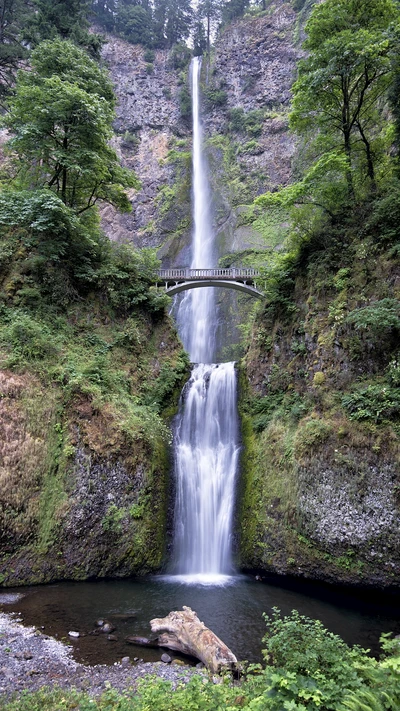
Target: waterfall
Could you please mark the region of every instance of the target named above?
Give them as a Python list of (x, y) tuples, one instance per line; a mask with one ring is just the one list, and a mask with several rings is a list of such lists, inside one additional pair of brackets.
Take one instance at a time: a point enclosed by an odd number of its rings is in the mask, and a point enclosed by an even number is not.
[[(234, 363), (215, 364), (216, 305), (215, 288), (208, 288), (189, 290), (181, 300), (176, 313), (176, 319), (181, 339), (194, 365), (190, 380), (183, 390), (174, 432), (174, 456), (176, 480), (174, 539), (174, 573), (180, 575), (187, 582), (215, 583), (223, 581), (233, 572), (232, 553), (232, 531), (235, 483), (239, 452), (239, 433), (236, 388), (236, 377)], [(201, 68), (201, 58), (193, 58), (191, 68), (191, 78), (193, 106), (193, 227), (191, 268), (210, 268), (215, 265), (216, 257), (211, 220), (211, 201), (206, 162), (202, 145), (202, 129), (200, 119), (200, 100), (199, 83)]]

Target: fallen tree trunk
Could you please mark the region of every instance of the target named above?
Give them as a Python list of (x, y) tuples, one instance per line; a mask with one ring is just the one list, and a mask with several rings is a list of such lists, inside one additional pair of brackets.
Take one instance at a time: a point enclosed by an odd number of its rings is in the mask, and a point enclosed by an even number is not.
[(225, 669), (236, 670), (238, 666), (237, 659), (230, 649), (210, 630), (200, 621), (195, 612), (188, 607), (184, 606), (182, 611), (172, 611), (166, 618), (157, 618), (150, 621), (152, 632), (159, 635), (158, 640), (159, 645), (196, 657), (213, 673), (218, 673)]

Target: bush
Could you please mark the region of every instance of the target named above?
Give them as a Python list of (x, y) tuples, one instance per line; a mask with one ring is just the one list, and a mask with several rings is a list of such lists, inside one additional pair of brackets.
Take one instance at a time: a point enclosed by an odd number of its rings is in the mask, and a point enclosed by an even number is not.
[(400, 331), (400, 303), (397, 299), (385, 298), (368, 306), (351, 311), (345, 319), (345, 323), (352, 325), (357, 330), (373, 336), (375, 340), (386, 337), (395, 331)]
[(54, 355), (57, 351), (54, 341), (54, 336), (45, 324), (37, 322), (27, 314), (22, 312), (13, 314), (11, 322), (0, 331), (0, 343), (8, 349), (14, 358), (25, 358), (28, 360), (39, 360)]
[(189, 122), (192, 116), (192, 102), (191, 95), (187, 87), (183, 86), (179, 94), (179, 103), (180, 111), (182, 118)]
[(190, 48), (185, 44), (175, 44), (171, 49), (169, 56), (169, 62), (172, 67), (177, 70), (181, 69), (185, 69), (189, 63), (191, 59), (192, 54)]
[(345, 395), (342, 399), (342, 405), (349, 413), (350, 419), (357, 420), (371, 420), (377, 423), (387, 419), (393, 419), (398, 417), (400, 413), (400, 388), (394, 388), (383, 382), (380, 384), (370, 384), (364, 387), (359, 387), (353, 392)]
[(221, 88), (211, 87), (206, 87), (204, 90), (204, 95), (206, 102), (207, 106), (211, 109), (224, 106), (227, 102), (228, 96), (226, 91)]
[(154, 63), (155, 58), (155, 54), (154, 50), (148, 49), (144, 52), (144, 61), (147, 63)]
[(295, 450), (296, 454), (303, 456), (308, 454), (318, 447), (325, 443), (332, 431), (332, 427), (325, 421), (321, 419), (313, 417), (301, 424), (296, 434), (295, 441)]

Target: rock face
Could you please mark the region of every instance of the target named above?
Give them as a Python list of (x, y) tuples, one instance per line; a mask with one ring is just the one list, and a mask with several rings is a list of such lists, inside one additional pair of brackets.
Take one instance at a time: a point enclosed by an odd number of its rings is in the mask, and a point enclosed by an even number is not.
[[(76, 392), (67, 404), (61, 383), (45, 381), (27, 370), (22, 375), (0, 368), (0, 437), (1, 443), (0, 480), (0, 583), (8, 586), (48, 582), (59, 579), (86, 579), (90, 577), (121, 576), (149, 573), (160, 568), (164, 555), (168, 492), (168, 441), (157, 433), (155, 422), (151, 423), (150, 440), (146, 434), (146, 408), (132, 430), (110, 401), (94, 401), (89, 393)], [(153, 387), (161, 368), (182, 349), (168, 320), (163, 318), (152, 331), (146, 330), (147, 361), (150, 366)], [(140, 369), (139, 376), (144, 383), (143, 368), (131, 350), (127, 352), (128, 366), (133, 376)], [(103, 624), (102, 632), (112, 632), (112, 626)], [(108, 330), (103, 324), (102, 335)]]
[(229, 109), (239, 109), (243, 110), (243, 121), (252, 112), (261, 110), (264, 115), (259, 119), (260, 130), (251, 129), (240, 133), (236, 131), (235, 138), (241, 147), (252, 138), (256, 138), (256, 145), (238, 154), (238, 162), (247, 173), (261, 173), (264, 177), (259, 186), (261, 193), (288, 183), (291, 178), (291, 163), (295, 147), (293, 137), (288, 134), (287, 114), (290, 101), (290, 90), (296, 71), (296, 63), (300, 55), (294, 44), (294, 34), (296, 15), (288, 2), (277, 2), (268, 16), (239, 20), (227, 28), (217, 43), (211, 71), (211, 83), (226, 92), (226, 102), (222, 109), (209, 110), (205, 118), (207, 129), (211, 135), (229, 130)]
[[(356, 417), (346, 407), (346, 398), (374, 387), (380, 392), (390, 391), (390, 382), (384, 379), (393, 357), (390, 348), (383, 347), (368, 334), (363, 341), (345, 326), (345, 314), (357, 307), (360, 291), (367, 302), (374, 303), (390, 287), (392, 296), (399, 299), (398, 264), (376, 254), (360, 259), (358, 255), (369, 253), (357, 244), (354, 260), (345, 283), (329, 287), (325, 268), (316, 269), (312, 276), (298, 280), (293, 298), (291, 315), (267, 304), (254, 329), (252, 341), (245, 360), (242, 381), (242, 401), (245, 455), (243, 459), (244, 491), (241, 520), (242, 542), (242, 564), (246, 567), (334, 582), (400, 588), (400, 444), (396, 418), (373, 416), (360, 409)], [(359, 408), (374, 408), (374, 403), (365, 399)], [(340, 319), (334, 317), (338, 303), (342, 309)]]
[[(155, 53), (154, 64), (144, 62), (144, 49), (109, 35), (103, 50), (103, 57), (110, 71), (118, 99), (115, 144), (124, 164), (136, 172), (141, 182), (141, 190), (131, 192), (132, 213), (120, 216), (110, 205), (102, 208), (102, 224), (108, 236), (113, 240), (130, 242), (138, 246), (157, 246), (163, 242), (168, 231), (168, 226), (162, 225), (162, 199), (158, 192), (174, 180), (174, 172), (166, 159), (177, 138), (187, 136), (189, 131), (180, 114), (178, 73), (171, 65), (167, 51), (159, 50)], [(176, 227), (173, 221), (172, 228)]]

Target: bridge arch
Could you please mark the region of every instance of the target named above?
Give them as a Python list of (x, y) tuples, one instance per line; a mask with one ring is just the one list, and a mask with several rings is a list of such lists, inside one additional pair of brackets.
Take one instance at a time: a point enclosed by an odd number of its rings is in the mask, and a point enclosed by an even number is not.
[(166, 293), (172, 296), (186, 290), (208, 287), (223, 287), (237, 290), (255, 297), (261, 297), (264, 295), (258, 289), (251, 285), (240, 282), (224, 280), (203, 279), (205, 280), (189, 281), (178, 283), (171, 286), (167, 285), (166, 288)]

